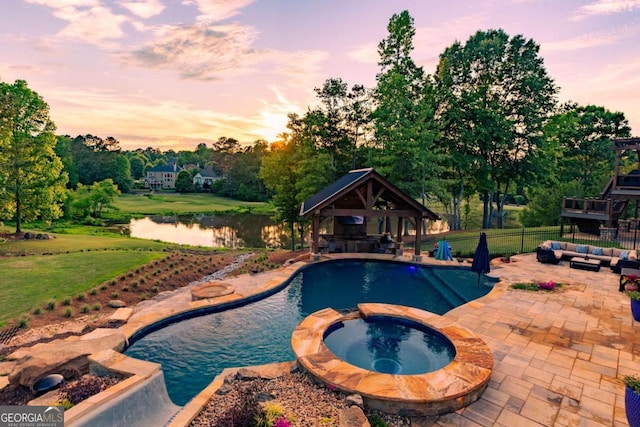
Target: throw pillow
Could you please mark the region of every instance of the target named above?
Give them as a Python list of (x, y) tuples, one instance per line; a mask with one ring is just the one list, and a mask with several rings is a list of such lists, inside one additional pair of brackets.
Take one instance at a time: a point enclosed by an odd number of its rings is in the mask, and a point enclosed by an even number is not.
[(588, 253), (588, 249), (586, 245), (577, 245), (576, 248), (576, 252), (581, 253), (587, 254)]
[(560, 250), (561, 248), (560, 243), (556, 242), (551, 242), (551, 249), (554, 250)]
[(629, 251), (621, 251), (619, 256), (619, 260), (628, 260), (629, 256)]
[(599, 247), (594, 247), (591, 253), (594, 255), (603, 255), (603, 249)]

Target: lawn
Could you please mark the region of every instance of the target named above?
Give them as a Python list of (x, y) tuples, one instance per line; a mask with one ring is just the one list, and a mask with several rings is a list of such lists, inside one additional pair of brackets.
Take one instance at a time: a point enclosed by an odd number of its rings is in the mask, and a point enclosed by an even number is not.
[[(155, 241), (131, 238), (125, 236), (105, 235), (57, 234), (47, 232), (47, 234), (56, 238), (49, 240), (27, 240), (3, 241), (0, 237), (0, 256), (13, 256), (83, 252), (112, 249), (131, 251), (141, 250), (160, 251), (180, 247), (178, 245)], [(0, 232), (13, 233), (15, 229), (0, 226)], [(28, 231), (38, 232), (30, 229), (25, 229)]]
[(187, 194), (171, 193), (146, 193), (144, 194), (121, 194), (116, 201), (116, 206), (122, 213), (152, 215), (165, 215), (221, 212), (219, 213), (243, 213), (247, 212), (260, 213), (273, 213), (273, 206), (263, 202), (247, 202), (215, 196), (207, 193), (191, 193)]
[(150, 261), (167, 256), (167, 253), (158, 251), (104, 250), (87, 252), (60, 253), (56, 255), (37, 255), (21, 257), (11, 257), (0, 259), (0, 270), (2, 274), (0, 290), (0, 325), (4, 324), (7, 320), (21, 316), (37, 307), (43, 307), (51, 300), (60, 301), (68, 297), (74, 297), (81, 293), (86, 292), (97, 285), (127, 271), (133, 267), (145, 264)]

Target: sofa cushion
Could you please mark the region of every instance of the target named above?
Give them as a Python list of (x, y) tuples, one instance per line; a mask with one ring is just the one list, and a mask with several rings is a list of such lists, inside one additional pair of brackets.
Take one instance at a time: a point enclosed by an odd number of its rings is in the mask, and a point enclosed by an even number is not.
[(564, 249), (568, 251), (575, 252), (576, 252), (576, 245), (572, 243), (567, 243)]
[(561, 248), (560, 243), (558, 242), (550, 242), (550, 246), (552, 250), (560, 250)]
[(603, 252), (603, 248), (599, 247), (592, 247), (590, 251), (591, 254), (594, 255), (604, 255)]
[(622, 260), (628, 260), (629, 258), (629, 251), (627, 250), (622, 250), (624, 251), (620, 251), (619, 259)]
[(611, 248), (602, 248), (602, 255), (610, 257), (612, 257), (613, 249)]
[(582, 254), (587, 254), (588, 252), (588, 246), (586, 245), (577, 245), (575, 251)]

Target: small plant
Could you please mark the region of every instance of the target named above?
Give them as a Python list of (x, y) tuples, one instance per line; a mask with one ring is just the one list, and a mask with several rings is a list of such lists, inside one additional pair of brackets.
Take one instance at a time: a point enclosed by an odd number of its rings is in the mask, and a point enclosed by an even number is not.
[(56, 304), (55, 300), (49, 300), (46, 305), (47, 310), (51, 311), (55, 309)]
[(388, 425), (380, 416), (376, 414), (373, 414), (368, 417), (368, 419), (371, 426), (372, 427), (388, 427)]
[(18, 327), (22, 329), (27, 327), (30, 319), (29, 318), (28, 316), (23, 316), (18, 320), (17, 325)]
[(640, 291), (630, 291), (626, 292), (626, 294), (631, 300), (640, 300)]
[(101, 309), (101, 305), (100, 303), (96, 303), (94, 304), (93, 304), (91, 308), (92, 308), (93, 311), (100, 311)]
[(157, 293), (159, 291), (159, 287), (157, 286), (153, 286), (151, 289), (152, 291)]
[(110, 281), (110, 285), (113, 286), (117, 285), (116, 284), (116, 282), (117, 281), (114, 280)]
[(126, 279), (126, 277), (125, 276), (121, 276), (120, 279), (120, 281), (125, 281)]
[(97, 295), (97, 290), (98, 289), (94, 288), (90, 290), (90, 295), (95, 295), (93, 296)]
[(78, 301), (82, 301), (85, 300), (86, 296), (83, 292), (82, 294), (78, 294), (76, 297), (76, 298)]
[(62, 300), (62, 304), (63, 306), (67, 306), (71, 305), (71, 298), (68, 297)]
[(68, 307), (62, 313), (63, 317), (68, 318), (69, 318), (73, 316), (73, 312), (72, 308)]
[(107, 285), (104, 285), (104, 284), (100, 286), (100, 290), (104, 290), (103, 291), (107, 289)]
[(88, 313), (90, 310), (91, 309), (89, 305), (87, 304), (83, 304), (80, 308), (80, 312), (84, 314)]
[(150, 297), (145, 293), (140, 296), (140, 300), (143, 301), (147, 300)]
[(67, 410), (74, 406), (74, 405), (69, 399), (65, 398), (64, 398), (57, 402), (57, 406), (61, 406), (65, 409), (63, 410)]
[(123, 288), (122, 286), (122, 291), (125, 292), (129, 292), (130, 288), (128, 286), (124, 286)]
[(111, 294), (111, 298), (116, 299), (119, 297), (119, 293), (118, 292), (114, 292)]
[(35, 315), (37, 315), (41, 314), (41, 309), (42, 308), (38, 307), (36, 308), (31, 312)]
[(256, 424), (255, 422), (256, 427), (270, 427), (274, 426), (283, 427), (289, 427), (292, 425), (289, 421), (284, 415), (284, 408), (280, 405), (276, 403), (270, 402), (265, 404), (264, 403), (263, 411), (255, 417)]
[(628, 387), (632, 389), (636, 394), (640, 395), (640, 376), (636, 375), (626, 375), (623, 379), (624, 384)]

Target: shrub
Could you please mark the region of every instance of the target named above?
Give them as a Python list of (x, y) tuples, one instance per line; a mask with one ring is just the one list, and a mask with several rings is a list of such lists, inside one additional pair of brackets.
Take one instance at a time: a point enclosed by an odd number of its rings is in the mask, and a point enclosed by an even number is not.
[(80, 308), (80, 312), (84, 314), (88, 313), (90, 310), (91, 309), (89, 305), (87, 304), (83, 304)]
[(62, 313), (63, 317), (69, 318), (73, 316), (73, 312), (72, 308), (68, 307)]
[(129, 288), (128, 286), (124, 286), (123, 288), (122, 286), (122, 291), (125, 292), (129, 292)]
[(632, 389), (635, 393), (640, 395), (640, 376), (636, 375), (626, 375), (623, 380), (625, 385)]
[(97, 293), (97, 289), (94, 288), (90, 290), (90, 295), (96, 295)]
[(147, 300), (150, 297), (145, 293), (140, 296), (140, 300), (143, 301)]
[(107, 288), (107, 286), (103, 284), (102, 286), (101, 284), (100, 290), (106, 290)]
[(152, 291), (157, 293), (159, 291), (159, 287), (157, 286), (153, 286), (151, 290), (152, 290)]
[(68, 297), (62, 300), (62, 305), (67, 306), (69, 306), (71, 303), (71, 298)]
[(380, 416), (376, 414), (373, 414), (368, 417), (368, 419), (371, 426), (372, 427), (387, 427), (388, 425)]
[(101, 305), (100, 303), (96, 303), (92, 305), (92, 310), (96, 311), (100, 311), (101, 309)]
[(17, 326), (22, 329), (27, 327), (30, 319), (29, 318), (28, 316), (22, 316), (19, 320), (18, 319)]
[(138, 288), (139, 284), (138, 281), (133, 281), (131, 285), (134, 289)]
[(76, 298), (78, 301), (82, 301), (85, 300), (86, 296), (83, 292), (82, 294), (78, 294), (76, 297)]
[(120, 296), (119, 295), (117, 292), (113, 292), (111, 295), (111, 298), (116, 299)]
[(55, 309), (56, 304), (55, 300), (49, 300), (46, 305), (47, 310), (51, 311)]
[(42, 308), (38, 307), (36, 308), (31, 312), (35, 315), (37, 315), (41, 314), (41, 309)]

